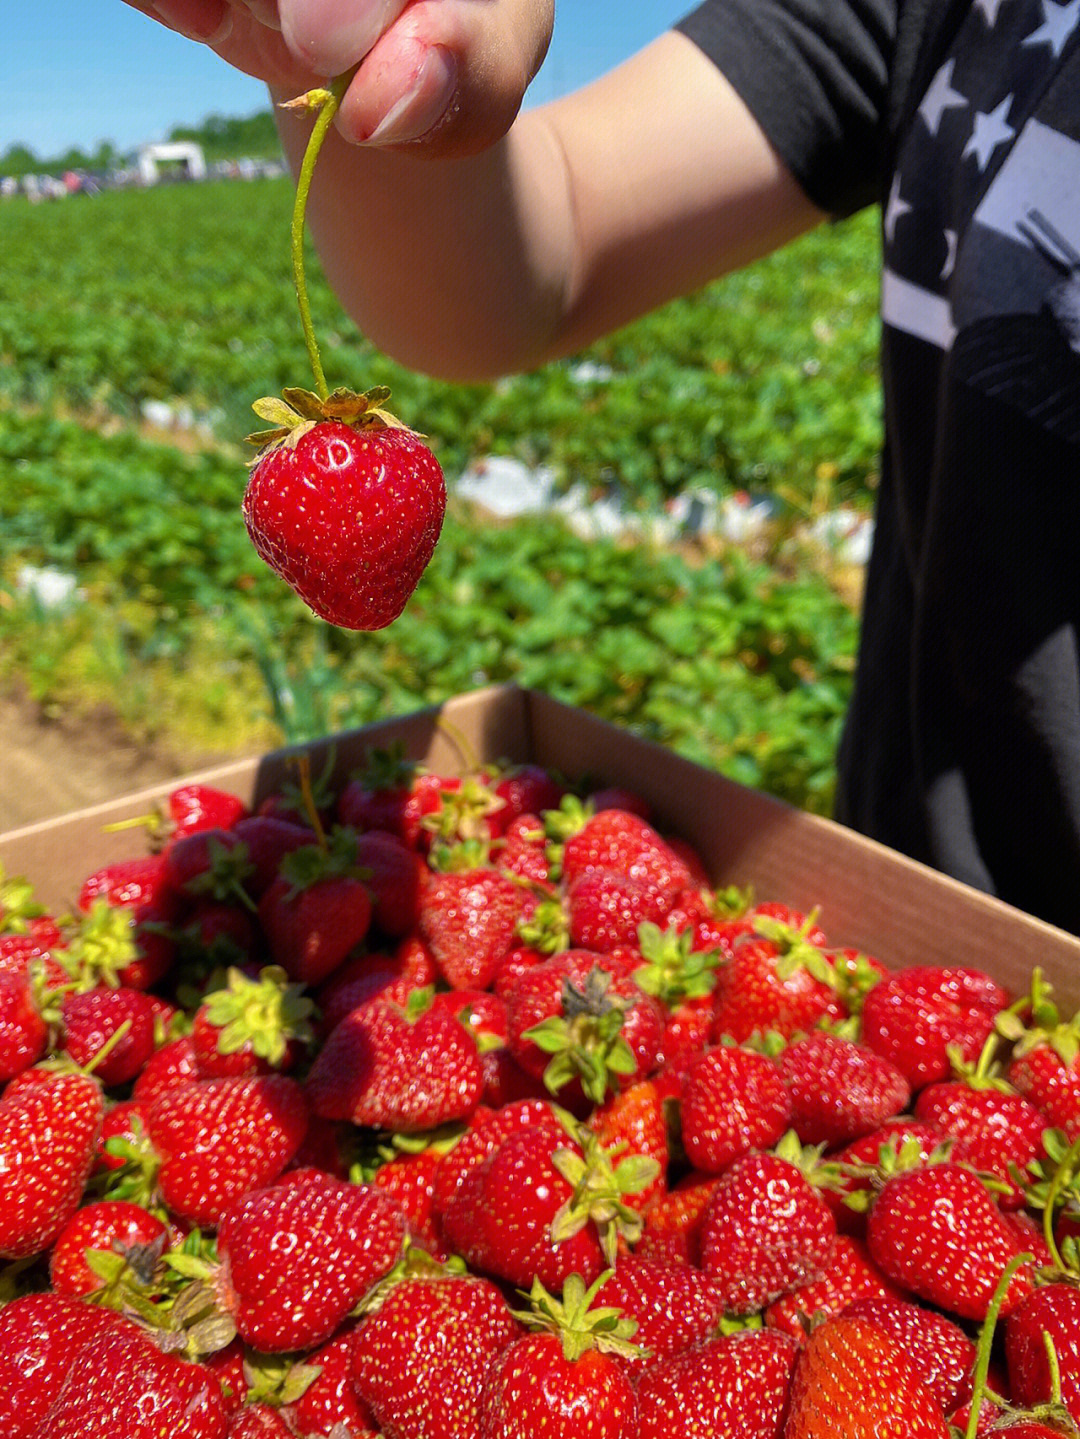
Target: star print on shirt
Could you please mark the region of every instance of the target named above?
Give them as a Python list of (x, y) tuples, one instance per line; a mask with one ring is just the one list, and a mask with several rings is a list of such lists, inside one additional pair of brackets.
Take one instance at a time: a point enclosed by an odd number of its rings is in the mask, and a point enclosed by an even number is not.
[[(962, 153), (963, 158), (973, 154), (980, 170), (985, 170), (995, 149), (1015, 136), (1016, 130), (1007, 123), (1006, 117), (1014, 97), (1010, 94), (988, 113), (976, 112), (973, 132)], [(1074, 0), (1079, 6), (1080, 0)]]
[(884, 214), (883, 225), (884, 234), (889, 243), (893, 243), (897, 221), (905, 215), (911, 212), (913, 207), (900, 197), (900, 176), (898, 172), (894, 176)]
[(924, 120), (931, 135), (936, 137), (943, 113), (947, 110), (966, 106), (968, 102), (964, 95), (952, 87), (952, 81), (955, 64), (955, 58), (950, 58), (938, 71), (928, 89), (918, 112)]
[(1059, 3), (1055, 0), (1042, 0), (1043, 24), (1023, 40), (1024, 46), (1049, 45), (1055, 59), (1060, 57), (1068, 40), (1080, 22), (1080, 0), (1070, 0), (1066, 3)]
[(985, 17), (988, 24), (992, 26), (996, 23), (998, 11), (1004, 0), (976, 0), (973, 9), (982, 12)]

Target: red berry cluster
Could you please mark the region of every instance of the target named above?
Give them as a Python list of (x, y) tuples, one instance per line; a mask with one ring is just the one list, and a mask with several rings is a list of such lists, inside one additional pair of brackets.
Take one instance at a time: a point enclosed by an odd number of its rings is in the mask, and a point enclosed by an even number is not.
[[(888, 971), (868, 955), (831, 945), (816, 916), (713, 885), (693, 848), (660, 830), (637, 795), (568, 786), (535, 765), (440, 777), (382, 755), (335, 793), (286, 786), (252, 812), (235, 796), (197, 785), (174, 791), (151, 853), (89, 874), (71, 916), (44, 914), (25, 881), (0, 883), (0, 1256), (10, 1263), (0, 1323), (0, 1433), (10, 1439), (291, 1436), (307, 1439), (667, 1439), (805, 1439), (890, 1433), (948, 1438), (951, 1424), (1017, 1439), (1078, 1432), (1080, 1395), (1080, 1024), (1060, 1020), (1040, 975), (1020, 999), (965, 964)], [(987, 1383), (975, 1383), (978, 1327), (1003, 1315)]]

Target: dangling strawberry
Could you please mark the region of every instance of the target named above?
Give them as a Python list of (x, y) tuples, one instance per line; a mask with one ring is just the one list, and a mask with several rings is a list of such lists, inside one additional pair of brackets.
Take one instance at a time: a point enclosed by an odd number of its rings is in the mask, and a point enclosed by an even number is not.
[(242, 511), (247, 530), (258, 553), (320, 617), (343, 628), (369, 631), (384, 628), (399, 616), (431, 558), (442, 528), (447, 495), (441, 466), (421, 439), (381, 407), (390, 392), (377, 388), (363, 395), (340, 389), (324, 399), (304, 389), (285, 389), (284, 400), (268, 398), (252, 407), (275, 427), (250, 438), (261, 446), (243, 498)]

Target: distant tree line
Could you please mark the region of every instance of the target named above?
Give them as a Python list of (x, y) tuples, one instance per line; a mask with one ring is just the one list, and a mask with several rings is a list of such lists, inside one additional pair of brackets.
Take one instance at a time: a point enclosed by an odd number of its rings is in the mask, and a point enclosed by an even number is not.
[[(244, 157), (259, 159), (280, 155), (281, 149), (272, 111), (266, 110), (245, 117), (207, 116), (199, 126), (176, 126), (169, 133), (167, 139), (173, 141), (195, 142), (202, 146), (208, 163)], [(128, 153), (119, 151), (111, 141), (103, 140), (91, 151), (74, 145), (62, 154), (52, 157), (41, 157), (25, 144), (15, 143), (0, 155), (0, 174), (18, 178), (30, 174), (62, 175), (66, 171), (106, 172), (118, 168), (129, 158)]]

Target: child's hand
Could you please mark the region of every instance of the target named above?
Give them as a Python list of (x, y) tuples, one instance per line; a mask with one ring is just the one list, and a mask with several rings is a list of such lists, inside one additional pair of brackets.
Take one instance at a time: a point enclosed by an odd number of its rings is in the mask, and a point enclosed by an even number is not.
[(128, 0), (143, 13), (192, 38), (204, 42), (231, 65), (268, 83), (281, 99), (297, 94), (362, 62), (336, 118), (339, 130), (349, 141), (389, 147), (423, 139), (423, 153), (457, 156), (481, 150), (504, 134), (518, 110), (526, 87), (543, 59), (551, 33), (553, 0), (338, 0)]

